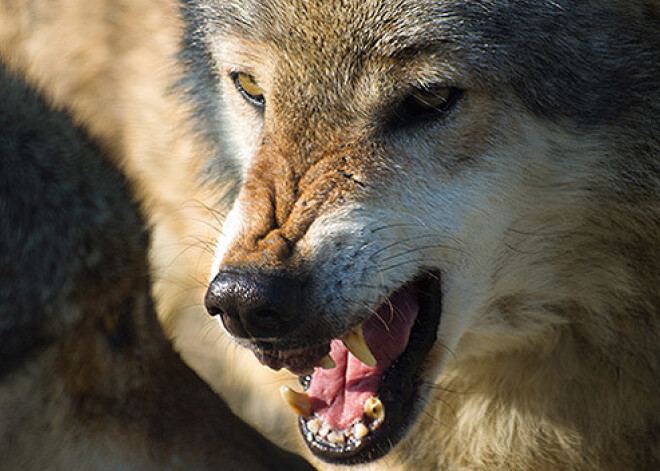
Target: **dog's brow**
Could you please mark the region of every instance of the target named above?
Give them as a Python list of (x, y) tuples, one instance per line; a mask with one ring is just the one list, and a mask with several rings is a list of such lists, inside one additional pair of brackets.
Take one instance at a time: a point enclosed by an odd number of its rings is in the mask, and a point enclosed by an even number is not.
[(374, 48), (378, 52), (378, 56), (382, 56), (384, 51), (387, 51), (387, 56), (394, 59), (408, 62), (420, 57), (441, 53), (447, 50), (453, 42), (449, 39), (439, 38), (434, 38), (434, 40), (428, 40), (428, 38), (406, 38), (400, 41), (393, 42), (385, 47)]

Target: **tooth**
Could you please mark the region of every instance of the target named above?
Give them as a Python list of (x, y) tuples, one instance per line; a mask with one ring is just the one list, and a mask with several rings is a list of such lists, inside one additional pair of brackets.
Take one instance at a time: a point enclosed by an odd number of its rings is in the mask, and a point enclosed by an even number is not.
[(318, 435), (324, 438), (327, 437), (331, 430), (330, 426), (327, 424), (323, 423), (318, 433)]
[(368, 435), (369, 431), (368, 427), (362, 423), (360, 422), (359, 422), (354, 425), (353, 430), (353, 436), (358, 439), (361, 439)]
[(303, 376), (303, 377), (312, 375), (314, 372), (314, 368), (312, 367), (313, 368), (308, 368), (300, 370), (287, 368), (288, 371), (297, 376)]
[(330, 443), (338, 444), (345, 443), (345, 438), (344, 434), (340, 431), (333, 431), (328, 434), (327, 439)]
[(310, 419), (307, 423), (307, 428), (312, 434), (316, 435), (319, 431), (321, 427), (321, 421), (318, 417), (314, 417), (316, 418)]
[(312, 402), (310, 398), (307, 394), (297, 392), (286, 386), (282, 386), (280, 391), (284, 400), (295, 413), (308, 419), (312, 414)]
[(371, 396), (365, 403), (364, 408), (364, 413), (367, 417), (375, 422), (383, 422), (385, 415), (385, 411), (384, 406), (379, 398)]
[(373, 367), (376, 365), (376, 361), (367, 345), (363, 335), (362, 325), (360, 324), (345, 335), (342, 339), (342, 341), (351, 354), (367, 366)]
[(328, 369), (332, 369), (336, 367), (336, 363), (335, 362), (329, 354), (327, 355), (321, 359), (320, 364), (321, 368), (328, 370)]

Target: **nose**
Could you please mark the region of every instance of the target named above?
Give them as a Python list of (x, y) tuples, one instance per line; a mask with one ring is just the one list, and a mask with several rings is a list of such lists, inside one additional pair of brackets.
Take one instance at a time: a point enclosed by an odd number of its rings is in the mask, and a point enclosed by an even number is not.
[(299, 320), (299, 301), (302, 284), (296, 277), (287, 274), (244, 271), (221, 271), (215, 277), (208, 288), (205, 298), (205, 305), (209, 314), (213, 316), (219, 315), (227, 330), (233, 335), (241, 338), (264, 339), (284, 336), (295, 328)]

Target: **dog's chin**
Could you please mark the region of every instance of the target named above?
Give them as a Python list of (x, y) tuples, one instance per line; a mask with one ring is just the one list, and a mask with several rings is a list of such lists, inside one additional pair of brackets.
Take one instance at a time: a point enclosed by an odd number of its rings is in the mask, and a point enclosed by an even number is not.
[[(421, 411), (424, 391), (422, 374), (424, 363), (435, 342), (441, 315), (441, 289), (440, 276), (436, 273), (426, 272), (390, 294), (357, 329), (362, 335), (371, 355), (371, 362), (345, 339), (356, 333), (355, 326), (339, 338), (317, 343), (315, 347), (284, 351), (269, 351), (256, 348), (255, 353), (263, 363), (274, 368), (284, 367), (298, 374), (306, 393), (287, 392), (285, 396), (294, 410), (299, 413), (299, 428), (310, 450), (322, 460), (340, 464), (354, 464), (368, 462), (386, 455), (405, 435)], [(333, 361), (328, 365), (328, 351)]]

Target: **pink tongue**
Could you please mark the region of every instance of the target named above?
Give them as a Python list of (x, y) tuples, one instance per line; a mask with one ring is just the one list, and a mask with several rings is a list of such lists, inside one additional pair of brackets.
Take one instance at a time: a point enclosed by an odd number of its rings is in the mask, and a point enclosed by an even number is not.
[(374, 367), (368, 367), (350, 354), (341, 341), (336, 339), (331, 342), (331, 355), (337, 366), (329, 371), (316, 367), (307, 393), (312, 399), (313, 409), (327, 424), (336, 429), (343, 429), (363, 416), (364, 404), (369, 397), (376, 396), (381, 382), (381, 375), (404, 351), (408, 342), (411, 329), (419, 309), (418, 300), (414, 289), (409, 286), (396, 292), (380, 306), (376, 313), (364, 322), (363, 329), (365, 340), (377, 362)]

